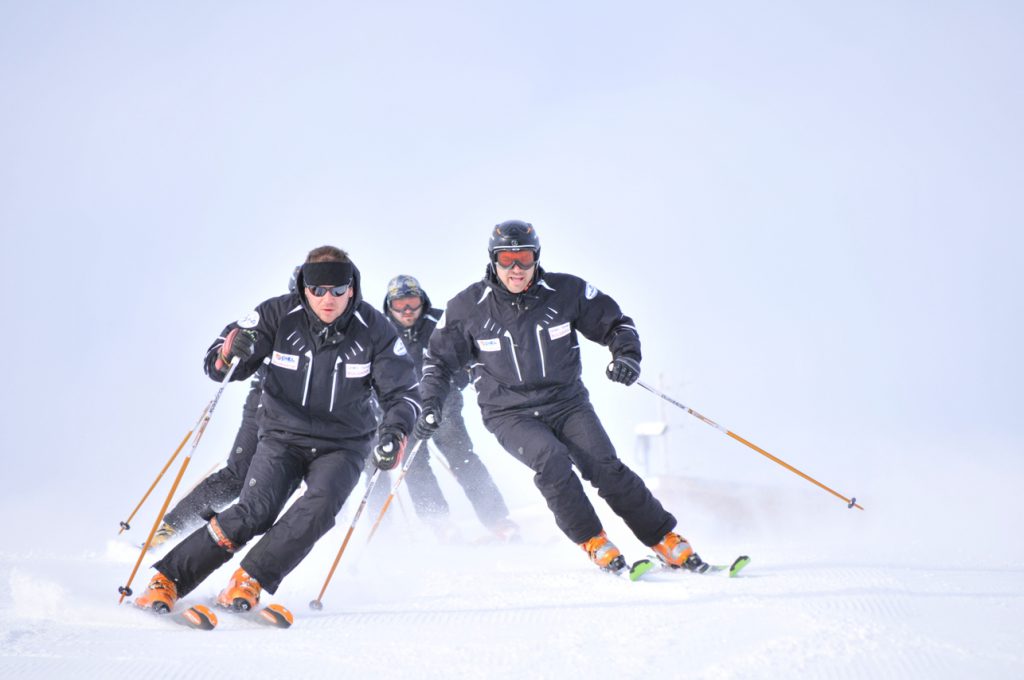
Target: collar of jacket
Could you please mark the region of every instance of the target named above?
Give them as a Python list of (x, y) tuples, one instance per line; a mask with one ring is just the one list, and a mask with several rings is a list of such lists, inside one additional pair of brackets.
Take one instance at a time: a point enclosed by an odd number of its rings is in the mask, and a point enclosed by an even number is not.
[(410, 327), (406, 327), (402, 325), (389, 313), (384, 314), (388, 320), (395, 328), (399, 336), (403, 338), (403, 341), (416, 342), (426, 322), (426, 314), (429, 310), (424, 308), (424, 311), (414, 324)]
[(351, 298), (347, 307), (340, 317), (329, 324), (325, 324), (315, 313), (308, 303), (304, 293), (297, 293), (310, 327), (310, 331), (314, 338), (318, 340), (318, 347), (324, 343), (340, 341), (344, 336), (346, 330), (353, 317), (358, 304), (356, 294)]
[(354, 292), (347, 307), (340, 317), (330, 324), (324, 324), (309, 305), (305, 295), (305, 284), (300, 271), (298, 275), (296, 293), (309, 321), (311, 330), (315, 337), (319, 337), (325, 340), (334, 340), (338, 336), (337, 341), (344, 336), (344, 332), (347, 328), (359, 304), (362, 300), (361, 287), (361, 273), (353, 262), (353, 282)]

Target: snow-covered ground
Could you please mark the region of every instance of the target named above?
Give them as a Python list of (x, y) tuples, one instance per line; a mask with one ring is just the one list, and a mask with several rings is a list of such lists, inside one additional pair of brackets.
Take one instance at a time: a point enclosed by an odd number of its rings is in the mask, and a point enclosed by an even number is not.
[[(773, 485), (748, 485), (716, 479), (650, 480), (658, 495), (680, 518), (681, 527), (708, 561), (721, 562), (747, 552), (754, 560), (739, 578), (662, 573), (638, 584), (600, 573), (555, 530), (546, 509), (532, 498), (527, 475), (508, 472), (499, 458), (490, 458), (527, 538), (514, 546), (474, 542), (482, 533), (448, 478), (440, 478), (458, 514), (464, 541), (442, 547), (398, 504), (382, 532), (367, 546), (365, 516), (318, 612), (306, 606), (320, 588), (347, 527), (353, 502), (340, 513), (339, 524), (269, 600), (289, 605), (298, 619), (290, 630), (268, 629), (224, 613), (215, 632), (192, 631), (118, 603), (116, 588), (126, 580), (137, 555), (128, 534), (144, 534), (153, 514), (122, 538), (114, 538), (116, 518), (102, 526), (89, 516), (80, 523), (95, 549), (65, 554), (43, 541), (0, 557), (0, 676), (13, 678), (114, 677), (239, 677), (254, 670), (275, 677), (635, 677), (664, 675), (700, 678), (782, 677), (1009, 678), (1024, 674), (1024, 570), (1020, 542), (997, 496), (1011, 491), (1020, 467), (976, 463), (910, 483), (921, 459), (880, 467), (860, 492), (866, 511), (847, 510), (843, 504), (770, 464), (760, 471)], [(600, 505), (608, 531), (632, 560), (645, 554), (624, 527)], [(185, 600), (209, 603), (231, 572), (226, 565)], [(949, 487), (989, 488), (985, 497), (958, 500)], [(133, 585), (143, 587), (151, 572), (143, 569)]]
[[(1021, 212), (1024, 102), (1020, 81), (1024, 4), (1017, 2), (543, 2), (113, 2), (0, 2), (0, 289), (5, 293), (0, 452), (0, 678), (144, 678), (323, 677), (1024, 678), (1024, 555), (1019, 498), (1024, 472), (1022, 409), (1024, 314)], [(678, 575), (636, 584), (599, 573), (555, 528), (529, 477), (475, 422), (474, 438), (526, 537), (520, 545), (472, 545), (481, 532), (450, 479), (441, 476), (467, 542), (442, 546), (399, 506), (370, 546), (361, 526), (317, 613), (310, 610), (347, 527), (354, 504), (274, 596), (298, 616), (291, 630), (267, 630), (227, 616), (213, 633), (186, 630), (116, 602), (160, 501), (151, 498), (125, 536), (117, 529), (214, 390), (199, 369), (204, 350), (224, 325), (284, 289), (288, 274), (312, 247), (328, 243), (347, 249), (362, 271), (365, 297), (378, 302), (396, 273), (416, 274), (438, 306), (483, 274), (490, 225), (513, 217), (537, 224), (546, 270), (576, 273), (614, 296), (641, 329), (645, 379), (861, 503), (862, 513), (635, 387), (627, 391), (603, 378), (606, 349), (584, 346), (584, 381), (621, 455), (631, 458), (636, 424), (669, 418), (673, 445), (643, 473), (703, 557), (717, 563), (747, 552), (754, 560), (739, 579)], [(245, 388), (228, 389), (183, 484), (193, 483), (231, 445)], [(599, 503), (609, 534), (632, 560), (645, 552)], [(228, 565), (188, 598), (208, 602), (227, 581)], [(146, 567), (131, 584), (141, 590), (152, 572)]]

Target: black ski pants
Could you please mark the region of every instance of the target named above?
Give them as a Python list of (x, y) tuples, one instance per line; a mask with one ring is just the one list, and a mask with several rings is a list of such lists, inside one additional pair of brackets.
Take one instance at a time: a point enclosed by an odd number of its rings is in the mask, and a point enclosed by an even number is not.
[[(334, 526), (336, 516), (359, 479), (369, 442), (346, 445), (300, 439), (277, 433), (264, 433), (259, 442), (238, 501), (215, 517), (222, 532), (235, 546), (234, 551), (219, 545), (210, 524), (198, 529), (153, 566), (176, 583), (179, 597), (191, 591), (212, 572), (231, 559), (233, 553), (258, 535), (264, 534), (241, 561), (241, 566), (269, 592), (274, 593), (285, 576), (293, 570), (311, 550), (316, 541)], [(294, 489), (303, 478), (307, 489), (278, 520), (279, 515)]]
[[(473, 445), (462, 415), (464, 401), (461, 391), (452, 388), (442, 408), (443, 418), (431, 441), (443, 455), (451, 472), (464, 491), (481, 523), (489, 529), (494, 529), (500, 521), (508, 517), (509, 512), (504, 500), (482, 460), (473, 450)], [(405, 479), (416, 513), (427, 522), (449, 514), (449, 508), (430, 464), (430, 451), (425, 442), (420, 448)]]
[(544, 497), (560, 529), (575, 543), (580, 544), (602, 531), (602, 525), (572, 466), (576, 466), (581, 476), (597, 489), (599, 495), (644, 545), (653, 546), (675, 527), (676, 520), (651, 493), (639, 476), (622, 463), (589, 401), (579, 398), (558, 406), (494, 414), (484, 413), (484, 423), (507, 451), (535, 471), (534, 482)]

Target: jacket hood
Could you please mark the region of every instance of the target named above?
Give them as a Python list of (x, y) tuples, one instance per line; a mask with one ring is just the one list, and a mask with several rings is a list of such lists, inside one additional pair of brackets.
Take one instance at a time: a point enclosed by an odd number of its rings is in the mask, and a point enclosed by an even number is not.
[(318, 331), (324, 328), (330, 328), (333, 332), (346, 327), (363, 298), (361, 291), (361, 274), (356, 264), (352, 261), (353, 273), (352, 283), (353, 294), (345, 310), (340, 317), (329, 325), (323, 323), (309, 305), (305, 293), (305, 282), (300, 268), (296, 277), (296, 291), (303, 307), (309, 317), (314, 329)]

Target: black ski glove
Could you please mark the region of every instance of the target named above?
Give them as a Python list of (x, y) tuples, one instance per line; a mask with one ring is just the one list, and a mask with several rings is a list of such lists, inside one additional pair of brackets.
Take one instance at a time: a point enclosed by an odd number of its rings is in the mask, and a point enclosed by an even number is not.
[(638, 361), (632, 358), (625, 356), (618, 356), (609, 364), (606, 370), (606, 375), (611, 381), (621, 383), (628, 386), (636, 382), (640, 375), (640, 365)]
[(440, 402), (435, 398), (429, 398), (423, 401), (421, 413), (415, 424), (413, 433), (416, 438), (424, 441), (429, 439), (436, 431), (440, 425), (442, 418), (442, 411)]
[(382, 426), (378, 434), (378, 443), (373, 452), (374, 463), (380, 470), (391, 470), (398, 465), (404, 452), (406, 439), (404, 434), (400, 428), (393, 426)]
[(236, 328), (229, 332), (221, 348), (219, 357), (221, 361), (225, 366), (231, 363), (232, 359), (237, 358), (240, 362), (244, 362), (253, 356), (255, 349), (256, 336), (254, 332), (250, 330), (241, 330)]

